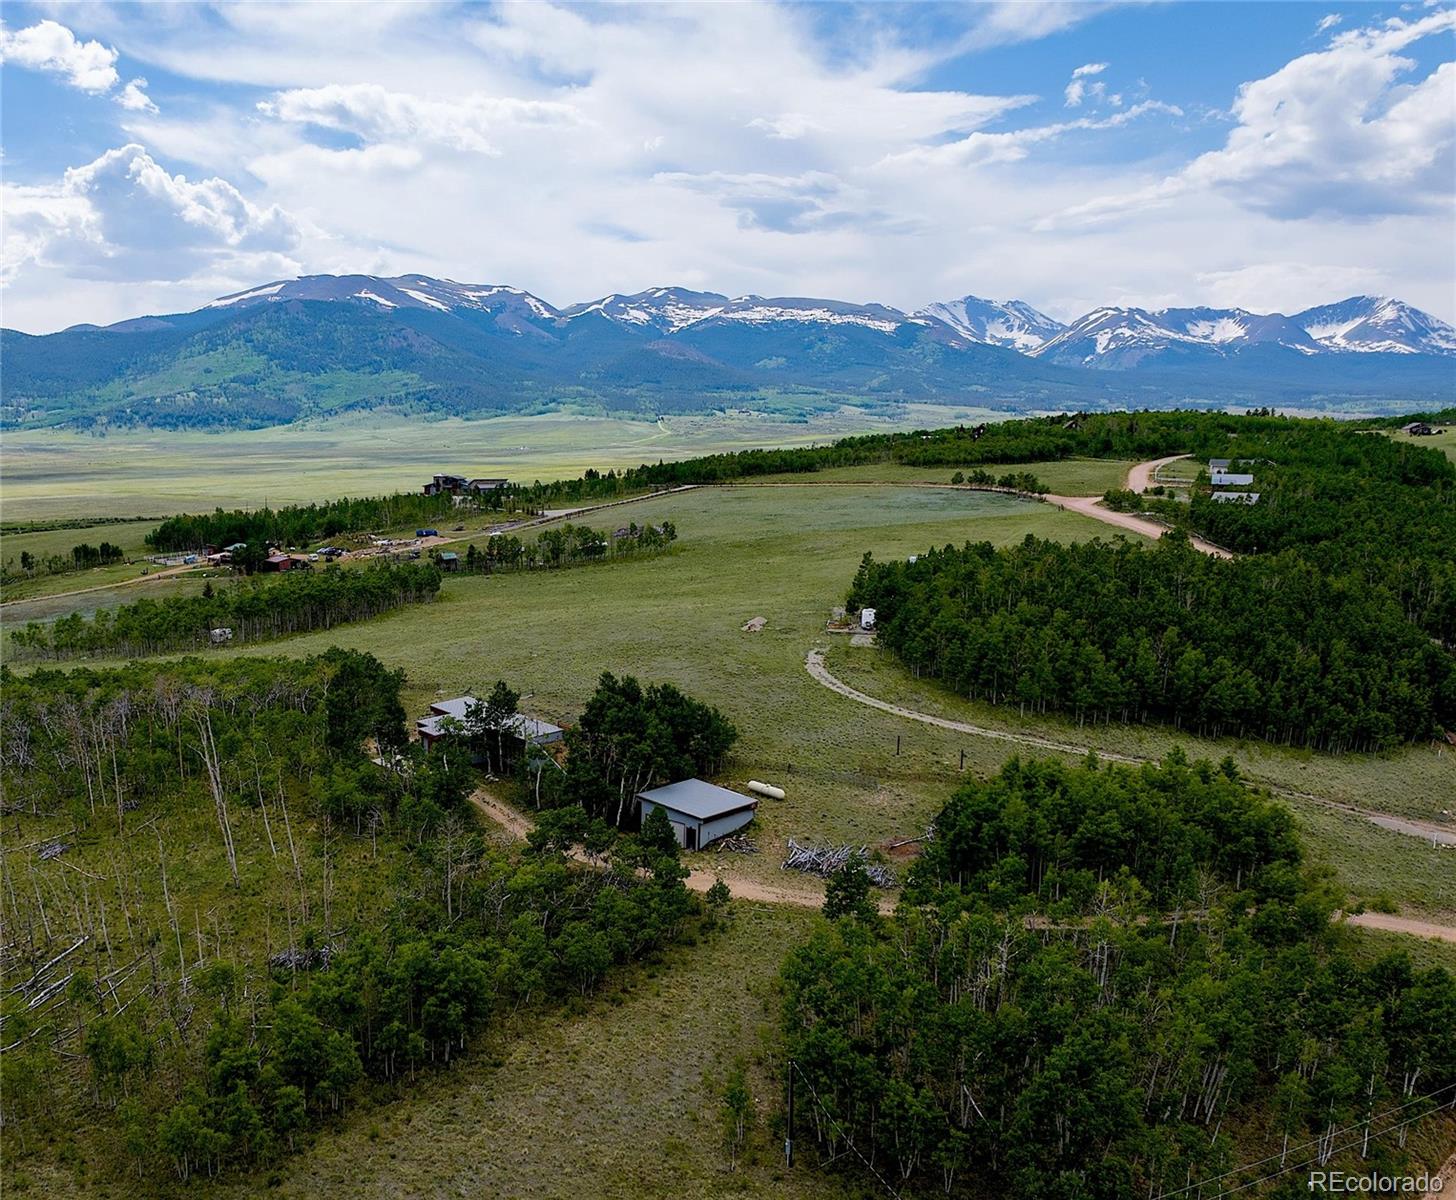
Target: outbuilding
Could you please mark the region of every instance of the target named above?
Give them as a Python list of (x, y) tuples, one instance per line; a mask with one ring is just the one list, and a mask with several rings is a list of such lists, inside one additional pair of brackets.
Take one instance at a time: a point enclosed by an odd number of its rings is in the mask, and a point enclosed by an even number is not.
[(678, 844), (688, 851), (699, 850), (746, 825), (754, 818), (758, 800), (696, 778), (690, 778), (639, 793), (637, 798), (641, 805), (641, 814), (644, 821), (656, 807), (663, 809), (672, 825)]
[[(447, 721), (462, 726), (466, 725), (470, 708), (478, 702), (475, 697), (467, 695), (430, 704), (430, 715), (416, 721), (416, 731), (427, 750), (448, 731)], [(506, 720), (502, 732), (509, 741), (521, 747), (528, 745), (539, 747), (562, 741), (564, 730), (555, 724), (524, 714), (517, 713)]]

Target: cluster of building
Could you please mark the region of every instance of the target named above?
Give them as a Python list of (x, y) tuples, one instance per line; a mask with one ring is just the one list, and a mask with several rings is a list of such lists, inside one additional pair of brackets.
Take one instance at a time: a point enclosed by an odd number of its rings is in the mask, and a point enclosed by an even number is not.
[[(697, 778), (690, 778), (640, 792), (637, 796), (644, 821), (656, 809), (664, 810), (679, 846), (688, 851), (699, 850), (747, 825), (754, 818), (759, 800)], [(543, 750), (562, 741), (565, 732), (560, 726), (533, 716), (517, 713), (506, 720), (500, 731), (512, 755), (534, 748)], [(474, 696), (466, 695), (430, 704), (430, 713), (416, 721), (416, 734), (428, 750), (455, 728), (465, 725), (471, 708), (479, 702)], [(773, 794), (778, 790), (769, 788), (765, 794)], [(765, 785), (749, 784), (762, 790)]]
[(477, 496), (508, 487), (509, 480), (502, 478), (470, 478), (460, 475), (443, 473), (434, 475), (432, 480), (423, 486), (423, 493), (427, 496), (446, 494), (458, 497)]
[[(298, 569), (309, 569), (313, 563), (322, 560), (331, 561), (348, 553), (345, 549), (329, 546), (309, 554), (291, 554), (270, 546), (268, 555), (258, 563), (257, 570), (261, 572), (281, 572)], [(204, 554), (204, 561), (210, 566), (228, 566), (233, 563), (237, 554), (245, 549), (247, 544), (239, 542), (219, 548), (207, 547)], [(196, 556), (190, 555), (183, 561), (189, 564), (196, 561)]]
[(1231, 470), (1232, 462), (1228, 459), (1215, 458), (1208, 460), (1208, 469), (1212, 490), (1212, 498), (1216, 501), (1228, 503), (1257, 504), (1261, 494), (1257, 492), (1230, 489), (1246, 488), (1254, 484), (1254, 475), (1250, 473), (1239, 473)]
[(1410, 436), (1432, 436), (1444, 432), (1440, 429), (1435, 427), (1424, 421), (1413, 421), (1401, 427), (1401, 432), (1405, 433)]

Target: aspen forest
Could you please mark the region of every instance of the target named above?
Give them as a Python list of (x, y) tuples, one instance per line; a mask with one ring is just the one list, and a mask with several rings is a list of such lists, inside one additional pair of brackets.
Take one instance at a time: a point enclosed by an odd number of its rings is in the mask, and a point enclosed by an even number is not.
[(516, 853), (490, 843), (467, 809), (475, 777), (464, 749), (428, 754), (406, 741), (400, 674), (366, 654), (338, 649), (307, 659), (199, 660), (5, 676), (0, 718), (5, 834), (3, 861), (3, 1120), (10, 1170), (23, 1172), (28, 1155), (60, 1155), (81, 1126), (96, 1126), (118, 1173), (155, 1195), (185, 1189), (194, 1178), (267, 1166), (346, 1109), (369, 1104), (467, 1052), (493, 1024), (592, 994), (614, 969), (673, 943), (698, 919), (671, 836), (599, 840), (600, 870), (568, 862), (565, 843), (543, 839)]
[(1408, 1171), (1407, 1140), (1420, 1120), (1448, 1103), (1456, 1082), (1456, 982), (1444, 968), (1417, 969), (1403, 952), (1359, 960), (1332, 917), (1342, 902), (1337, 886), (1305, 860), (1288, 812), (1242, 783), (1233, 768), (1175, 756), (1143, 768), (1012, 759), (993, 779), (962, 786), (944, 807), (893, 916), (881, 917), (872, 906), (826, 907), (832, 922), (789, 955), (782, 971), (784, 1050), (813, 1091), (805, 1137), (843, 1172), (929, 1195), (1123, 1198), (1172, 1195), (1201, 1180), (1217, 1191), (1234, 1167), (1257, 1159), (1266, 1195), (1303, 1195), (1308, 1170), (1352, 1151), (1378, 1172)]

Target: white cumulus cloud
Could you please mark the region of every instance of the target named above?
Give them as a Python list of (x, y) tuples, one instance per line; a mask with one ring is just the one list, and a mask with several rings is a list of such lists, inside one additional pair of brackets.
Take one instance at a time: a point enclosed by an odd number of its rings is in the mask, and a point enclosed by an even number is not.
[(84, 91), (99, 94), (109, 92), (120, 81), (115, 66), (118, 56), (116, 51), (95, 40), (80, 42), (66, 26), (51, 20), (45, 20), (14, 33), (0, 27), (0, 61), (63, 76), (70, 85)]
[(1423, 78), (1407, 79), (1417, 63), (1401, 53), (1419, 40), (1456, 30), (1456, 10), (1445, 9), (1411, 21), (1392, 19), (1379, 26), (1337, 35), (1326, 49), (1297, 57), (1269, 76), (1242, 85), (1231, 109), (1235, 124), (1222, 147), (1200, 155), (1176, 173), (1131, 192), (1100, 197), (1069, 208), (1045, 226), (1089, 224), (1168, 204), (1192, 192), (1224, 190), (1244, 206), (1287, 221), (1325, 214), (1360, 220), (1385, 214), (1449, 208), (1456, 138), (1456, 63), (1442, 63)]
[(62, 268), (77, 277), (121, 281), (178, 279), (234, 261), (243, 266), (276, 260), (299, 243), (299, 223), (277, 206), (254, 205), (231, 183), (216, 177), (190, 181), (183, 175), (170, 173), (138, 144), (128, 144), (106, 152), (88, 164), (69, 169), (55, 185), (5, 186), (6, 231), (3, 267), (7, 279), (30, 263)]

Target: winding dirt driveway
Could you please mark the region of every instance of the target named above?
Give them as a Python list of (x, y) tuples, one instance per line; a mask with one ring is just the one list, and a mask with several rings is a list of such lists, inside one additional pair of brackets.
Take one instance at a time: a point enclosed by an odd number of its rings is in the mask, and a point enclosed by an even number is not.
[[(1097, 497), (1073, 497), (1046, 493), (1044, 500), (1059, 507), (1156, 540), (1168, 531), (1168, 527), (1156, 521), (1133, 514), (1117, 512), (1102, 506)], [(1173, 455), (1135, 464), (1130, 468), (1126, 480), (1127, 490), (1141, 494), (1147, 490), (1160, 468), (1190, 456)], [(1197, 536), (1190, 536), (1190, 542), (1196, 550), (1211, 556), (1228, 559), (1234, 557), (1231, 552)]]
[[(859, 691), (831, 674), (824, 662), (824, 650), (816, 646), (807, 653), (805, 665), (807, 673), (823, 686), (861, 704), (910, 720), (969, 735), (1019, 744), (1076, 756), (1096, 753), (1100, 759), (1132, 765), (1141, 765), (1155, 760), (1106, 751), (1090, 745), (1080, 745), (947, 719), (896, 705)], [(1420, 838), (1440, 846), (1456, 847), (1456, 830), (1430, 821), (1397, 817), (1308, 793), (1263, 783), (1271, 792), (1361, 817), (1386, 830)]]
[[(1133, 514), (1119, 512), (1103, 507), (1097, 497), (1074, 497), (1046, 494), (1044, 500), (1059, 507), (1156, 540), (1169, 531), (1169, 527), (1153, 520)], [(1229, 559), (1234, 557), (1231, 552), (1197, 536), (1190, 536), (1190, 544), (1202, 553), (1215, 557)]]
[[(1150, 760), (1024, 734), (1017, 734), (926, 714), (887, 702), (859, 691), (835, 677), (824, 664), (824, 650), (815, 647), (808, 652), (805, 665), (808, 672), (821, 685), (858, 703), (904, 718), (956, 732), (1079, 756), (1094, 752), (1102, 759), (1132, 765), (1142, 765)], [(1278, 788), (1270, 788), (1275, 792), (1293, 796), (1363, 817), (1385, 828), (1456, 847), (1456, 833), (1431, 823), (1394, 818), (1304, 793), (1287, 792)], [(1395, 915), (1367, 912), (1342, 918), (1349, 924), (1456, 943), (1456, 927)]]
[(1157, 473), (1161, 468), (1174, 462), (1188, 458), (1191, 455), (1179, 454), (1136, 464), (1127, 472), (1126, 489), (1140, 494), (1148, 489), (1156, 480)]

